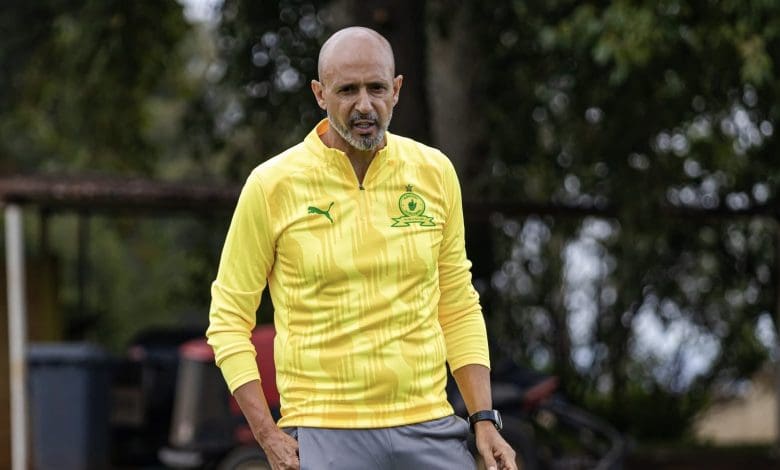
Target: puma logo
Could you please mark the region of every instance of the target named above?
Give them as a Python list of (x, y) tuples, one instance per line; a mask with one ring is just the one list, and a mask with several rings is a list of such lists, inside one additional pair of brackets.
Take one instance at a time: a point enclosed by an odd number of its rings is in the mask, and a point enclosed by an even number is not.
[(313, 214), (319, 214), (324, 216), (333, 224), (334, 222), (330, 214), (330, 210), (335, 202), (331, 202), (327, 210), (323, 210), (313, 206), (309, 206), (308, 209), (308, 213)]

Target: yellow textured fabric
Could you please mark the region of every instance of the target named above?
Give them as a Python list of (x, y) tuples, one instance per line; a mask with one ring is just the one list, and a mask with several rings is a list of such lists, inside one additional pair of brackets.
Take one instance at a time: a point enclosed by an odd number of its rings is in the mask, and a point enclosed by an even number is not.
[(453, 370), (467, 364), (489, 365), (485, 326), (477, 295), (471, 284), (470, 264), (465, 253), (462, 207), (459, 184), (452, 164), (441, 152), (404, 137), (387, 134), (387, 146), (379, 151), (369, 166), (362, 189), (345, 154), (325, 146), (318, 137), (328, 129), (325, 119), (298, 145), (258, 166), (246, 180), (227, 235), (217, 276), (213, 284), (208, 338), (230, 390), (259, 377), (250, 338), (261, 293), (267, 282), (275, 309), (275, 362), (282, 407), (279, 425), (345, 428), (370, 428), (403, 425), (439, 418), (453, 413), (445, 394), (446, 360)]

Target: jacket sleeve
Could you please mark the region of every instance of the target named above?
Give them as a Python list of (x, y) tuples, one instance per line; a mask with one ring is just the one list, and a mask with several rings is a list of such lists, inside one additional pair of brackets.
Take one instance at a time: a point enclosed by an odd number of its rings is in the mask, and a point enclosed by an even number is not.
[(216, 279), (211, 286), (211, 304), (209, 314), (209, 325), (206, 334), (215, 354), (215, 359), (223, 374), (231, 393), (242, 384), (260, 378), (255, 358), (256, 352), (250, 338), (256, 322), (256, 313), (267, 278), (274, 261), (274, 242), (270, 223), (268, 207), (259, 176), (254, 171), (247, 180), (242, 190), (224, 243)]
[(490, 367), (486, 330), (478, 295), (471, 282), (470, 261), (466, 258), (463, 213), (460, 186), (454, 168), (448, 159), (443, 176), (443, 188), (445, 192), (445, 202), (448, 206), (438, 264), (440, 296), (439, 305), (439, 321), (444, 334), (447, 351), (447, 360), (452, 371), (469, 364), (479, 364)]

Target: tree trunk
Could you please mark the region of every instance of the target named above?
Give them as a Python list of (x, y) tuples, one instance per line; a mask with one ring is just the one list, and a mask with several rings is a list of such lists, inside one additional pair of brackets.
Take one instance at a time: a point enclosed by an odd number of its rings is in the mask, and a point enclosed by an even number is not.
[[(427, 57), (427, 85), (430, 107), (432, 143), (450, 158), (458, 173), (465, 203), (483, 199), (475, 177), (484, 171), (480, 166), (484, 164), (481, 148), (483, 130), (478, 117), (474, 87), (477, 71), (481, 69), (472, 31), (472, 22), (469, 12), (469, 2), (449, 0), (430, 0), (426, 3)], [(495, 270), (495, 254), (493, 248), (493, 231), (488, 223), (479, 223), (470, 218), (469, 213), (465, 214), (466, 244), (467, 253), (473, 264), (472, 271), (475, 285), (480, 286), (481, 303), (487, 315), (491, 315), (494, 292), (490, 288), (492, 275)]]
[(348, 0), (340, 0), (332, 3), (330, 7), (330, 26), (335, 29), (355, 25), (372, 28), (387, 38), (393, 48), (396, 62), (396, 73), (405, 76), (398, 105), (395, 107), (391, 129), (394, 133), (415, 139), (427, 144), (432, 144), (430, 133), (428, 102), (426, 95), (426, 73), (425, 2), (414, 0), (370, 0), (366, 1)]
[(460, 177), (465, 200), (474, 200), (477, 190), (471, 183), (479, 172), (476, 162), (485, 163), (480, 150), (483, 131), (475, 109), (474, 85), (480, 65), (472, 34), (468, 3), (449, 0), (430, 0), (428, 4), (428, 85), (431, 115), (431, 128), (434, 145), (442, 150), (452, 161)]

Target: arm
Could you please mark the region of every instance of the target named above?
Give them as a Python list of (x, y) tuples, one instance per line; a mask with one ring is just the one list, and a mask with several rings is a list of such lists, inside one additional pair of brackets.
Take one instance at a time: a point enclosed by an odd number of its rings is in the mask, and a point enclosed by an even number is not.
[[(489, 369), (481, 365), (470, 364), (453, 371), (453, 375), (466, 405), (469, 415), (481, 410), (492, 409), (492, 402)], [(517, 470), (514, 451), (505, 441), (490, 421), (478, 421), (474, 426), (477, 448), (484, 461), (488, 470), (494, 470), (498, 468), (505, 470)]]
[(256, 314), (268, 275), (273, 265), (274, 255), (274, 239), (270, 225), (271, 220), (259, 177), (253, 173), (247, 180), (242, 190), (225, 239), (216, 278), (211, 287), (211, 304), (209, 314), (209, 324), (206, 334), (215, 354), (215, 359), (231, 392), (246, 382), (260, 378), (255, 358), (256, 350), (251, 341), (251, 333), (256, 323)]
[(448, 161), (442, 176), (442, 186), (446, 216), (444, 224), (438, 262), (439, 286), (438, 319), (444, 335), (447, 351), (447, 361), (452, 371), (469, 364), (481, 364), (488, 370), (490, 365), (486, 330), (478, 295), (471, 282), (471, 264), (466, 255), (463, 213), (460, 188), (454, 168)]
[(253, 380), (238, 387), (234, 392), (234, 396), (248, 422), (253, 435), (264, 451), (272, 468), (276, 470), (299, 470), (298, 449), (297, 441), (279, 429), (274, 421), (261, 388), (259, 380)]
[(207, 334), (209, 343), (214, 349), (216, 362), (245, 417), (255, 438), (265, 452), (273, 469), (298, 469), (297, 442), (278, 428), (271, 415), (260, 385), (260, 377), (255, 358), (256, 352), (250, 338), (256, 322), (255, 314), (274, 259), (274, 242), (267, 203), (258, 176), (252, 173), (243, 188), (227, 234), (216, 279), (212, 286), (212, 297)]
[[(466, 256), (463, 215), (460, 188), (454, 169), (450, 164), (443, 175), (443, 187), (448, 204), (447, 217), (444, 228), (439, 260), (439, 283), (441, 294), (439, 305), (439, 321), (444, 333), (447, 350), (447, 359), (469, 413), (492, 408), (492, 402), (487, 335), (478, 296), (471, 283), (470, 264)], [(488, 469), (516, 470), (515, 453), (500, 435), (490, 421), (476, 423), (474, 427), (478, 450)]]

